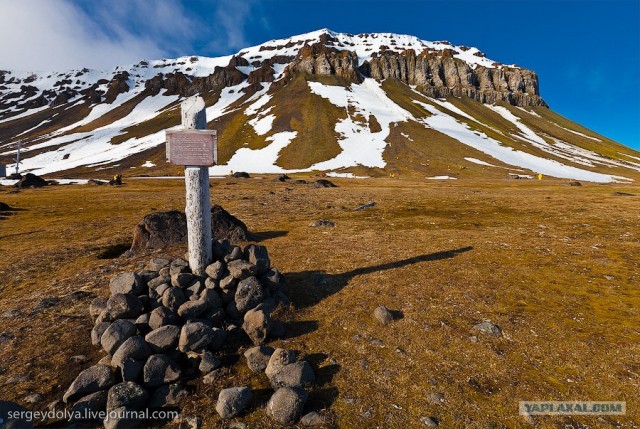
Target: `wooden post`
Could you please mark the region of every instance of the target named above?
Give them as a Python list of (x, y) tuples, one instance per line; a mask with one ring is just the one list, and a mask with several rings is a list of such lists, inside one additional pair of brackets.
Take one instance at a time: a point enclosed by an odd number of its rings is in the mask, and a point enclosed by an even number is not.
[[(185, 212), (187, 221), (188, 239), (189, 264), (193, 273), (197, 275), (205, 275), (205, 269), (212, 261), (211, 210), (209, 188), (209, 172), (208, 167), (190, 166), (185, 166), (186, 204)], [(204, 100), (200, 97), (190, 97), (181, 104), (182, 122), (183, 129), (206, 129), (207, 122)]]

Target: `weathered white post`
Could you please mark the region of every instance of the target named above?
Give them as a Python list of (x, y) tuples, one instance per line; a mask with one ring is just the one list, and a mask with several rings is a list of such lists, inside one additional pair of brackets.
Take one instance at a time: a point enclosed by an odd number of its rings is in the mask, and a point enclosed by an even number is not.
[(15, 167), (15, 174), (18, 175), (19, 173), (19, 164), (21, 163), (20, 159), (21, 145), (22, 142), (19, 140), (17, 143), (17, 149), (15, 161), (16, 162)]
[[(185, 210), (187, 222), (189, 259), (189, 264), (193, 273), (197, 275), (205, 275), (205, 269), (212, 261), (211, 208), (209, 190), (209, 176), (208, 167), (186, 165), (185, 170), (186, 200), (186, 206)], [(184, 130), (205, 130), (207, 123), (206, 118), (205, 101), (200, 97), (190, 97), (181, 104), (182, 126)]]

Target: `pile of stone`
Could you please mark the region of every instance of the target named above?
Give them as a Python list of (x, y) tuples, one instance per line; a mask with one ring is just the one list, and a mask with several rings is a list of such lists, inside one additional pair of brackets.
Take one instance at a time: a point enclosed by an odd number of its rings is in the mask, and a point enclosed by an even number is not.
[[(265, 373), (276, 390), (267, 407), (268, 414), (281, 423), (291, 423), (299, 420), (307, 395), (303, 387), (314, 381), (315, 375), (308, 361), (296, 362), (292, 352), (264, 346), (265, 339), (284, 336), (284, 325), (270, 316), (279, 304), (288, 305), (283, 276), (272, 266), (265, 246), (249, 245), (242, 249), (225, 240), (213, 241), (214, 262), (206, 268), (206, 276), (193, 275), (186, 260), (152, 259), (142, 271), (120, 274), (110, 280), (110, 297), (95, 299), (90, 306), (90, 313), (96, 322), (91, 334), (92, 344), (101, 346), (107, 354), (98, 364), (81, 372), (64, 395), (63, 402), (73, 404), (72, 412), (82, 413), (86, 410), (120, 413), (127, 410), (140, 410), (175, 406), (187, 394), (179, 382), (210, 374), (222, 367), (221, 354), (231, 348), (236, 350), (239, 344), (252, 342), (254, 346), (244, 354), (251, 371)], [(244, 386), (221, 391), (216, 409), (222, 418), (230, 418), (243, 411), (251, 399), (251, 391)], [(105, 428), (131, 427), (132, 421), (115, 417), (104, 420)]]
[[(315, 374), (310, 364), (306, 361), (296, 361), (295, 355), (293, 351), (261, 345), (251, 348), (244, 353), (249, 368), (252, 372), (266, 374), (275, 393), (271, 397), (267, 404), (266, 409), (267, 414), (275, 420), (282, 424), (292, 424), (300, 420), (308, 395), (304, 387), (312, 385), (315, 381)], [(236, 416), (246, 408), (252, 397), (251, 391), (247, 386), (224, 389), (220, 392), (215, 409), (222, 418), (231, 418)]]

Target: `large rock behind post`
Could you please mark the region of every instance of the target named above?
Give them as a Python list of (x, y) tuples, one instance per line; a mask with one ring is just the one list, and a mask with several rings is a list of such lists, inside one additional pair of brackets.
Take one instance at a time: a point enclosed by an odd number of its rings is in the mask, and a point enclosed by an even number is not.
[(172, 244), (182, 244), (187, 242), (187, 234), (186, 217), (184, 213), (176, 210), (165, 212), (158, 212), (147, 215), (142, 220), (134, 229), (134, 236), (131, 251), (137, 253), (151, 249), (159, 249)]
[(212, 239), (217, 240), (225, 239), (234, 242), (239, 242), (252, 240), (252, 237), (248, 230), (246, 225), (240, 220), (228, 212), (220, 206), (214, 204), (211, 209), (212, 223)]
[[(169, 245), (187, 243), (187, 225), (185, 213), (175, 210), (165, 212), (158, 212), (147, 215), (135, 226), (131, 253), (140, 253), (145, 251), (164, 248)], [(217, 240), (225, 239), (233, 242), (250, 241), (252, 237), (244, 223), (232, 215), (220, 206), (214, 204), (211, 209), (211, 219), (212, 239)]]

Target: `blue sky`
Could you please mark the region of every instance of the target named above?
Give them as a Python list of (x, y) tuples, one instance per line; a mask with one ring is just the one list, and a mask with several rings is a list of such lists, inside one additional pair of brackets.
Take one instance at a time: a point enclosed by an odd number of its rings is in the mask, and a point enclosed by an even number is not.
[(541, 94), (553, 110), (585, 126), (640, 151), (640, 0), (488, 1), (349, 0), (297, 1), (263, 0), (0, 0), (0, 38), (14, 42), (0, 48), (0, 69), (60, 69), (84, 66), (106, 68), (147, 59), (195, 54), (211, 56), (234, 53), (246, 46), (326, 27), (339, 32), (394, 32), (414, 35), (426, 40), (447, 40), (453, 43), (479, 47), (489, 58), (506, 63), (513, 63), (535, 70), (539, 75)]

